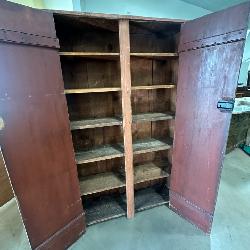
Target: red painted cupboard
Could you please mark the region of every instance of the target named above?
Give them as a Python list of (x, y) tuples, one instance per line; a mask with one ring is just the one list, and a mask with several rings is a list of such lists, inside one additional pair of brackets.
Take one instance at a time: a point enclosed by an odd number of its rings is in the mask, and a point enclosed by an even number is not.
[(234, 98), (246, 35), (250, 4), (246, 3), (190, 21), (98, 14), (37, 10), (0, 0), (0, 142), (6, 165), (30, 242), (33, 249), (65, 249), (85, 232), (87, 225), (126, 215), (129, 219), (137, 212), (160, 205), (170, 208), (206, 232), (210, 232)]

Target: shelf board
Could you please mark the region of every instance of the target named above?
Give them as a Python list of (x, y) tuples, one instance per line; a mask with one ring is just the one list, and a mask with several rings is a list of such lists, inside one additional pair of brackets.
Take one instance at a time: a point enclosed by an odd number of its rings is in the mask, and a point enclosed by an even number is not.
[(59, 52), (59, 55), (65, 57), (80, 57), (85, 58), (102, 59), (110, 59), (115, 60), (119, 59), (119, 53), (107, 52)]
[(171, 83), (167, 84), (152, 85), (136, 86), (132, 86), (131, 89), (134, 90), (146, 90), (161, 89), (171, 89), (175, 88), (176, 85)]
[[(117, 218), (124, 216), (126, 216), (126, 194), (117, 195), (107, 195), (96, 198), (88, 198), (87, 195), (84, 201), (84, 207), (86, 214), (86, 224), (89, 226), (98, 223)], [(136, 212), (138, 212), (153, 208), (158, 206), (167, 205), (169, 202), (168, 192), (167, 188), (162, 188), (164, 189), (158, 190), (154, 187), (150, 187), (135, 191), (135, 208)]]
[[(96, 93), (113, 92), (117, 92), (121, 91), (121, 88), (119, 87), (106, 87), (102, 88), (88, 88), (70, 89), (65, 89), (64, 92), (66, 94), (77, 94), (92, 93)], [(173, 89), (177, 85), (169, 83), (171, 84), (150, 85), (140, 86), (133, 86), (132, 85), (131, 90), (145, 90), (164, 89)]]
[[(92, 148), (94, 149), (78, 152), (76, 154), (76, 160), (77, 164), (80, 164), (94, 162), (98, 161), (105, 160), (122, 157), (124, 156), (124, 147), (122, 143), (120, 143), (116, 145), (105, 145), (97, 147)], [(151, 152), (153, 152), (170, 149), (172, 144), (171, 139), (168, 139), (168, 142), (166, 142), (152, 138), (141, 140), (140, 140), (133, 143), (133, 150), (134, 154), (141, 154)]]
[(170, 175), (165, 171), (164, 171), (162, 167), (159, 166), (152, 162), (137, 166), (134, 167), (134, 180), (135, 184), (137, 184), (149, 181), (156, 180), (166, 178)]
[(171, 113), (139, 113), (141, 114), (137, 114), (133, 115), (133, 122), (137, 122), (152, 121), (169, 120), (174, 119), (174, 115)]
[(123, 152), (123, 147), (118, 145), (114, 146), (110, 145), (105, 145), (101, 146), (92, 148), (94, 149), (78, 152), (76, 154), (76, 160), (77, 164), (80, 164), (93, 162), (110, 159), (116, 158), (123, 157), (124, 153)]
[(75, 121), (70, 122), (71, 130), (87, 129), (90, 128), (104, 127), (120, 125), (122, 124), (122, 120), (118, 118), (112, 117), (106, 117), (108, 118), (103, 118), (87, 119)]
[(150, 152), (154, 152), (164, 150), (170, 149), (172, 144), (171, 139), (166, 140), (169, 142), (165, 142), (157, 139), (152, 138), (148, 138), (150, 139), (139, 140), (133, 143), (133, 150), (134, 154), (141, 154)]
[(84, 201), (84, 207), (86, 215), (86, 224), (89, 226), (94, 224), (121, 217), (126, 215), (126, 202), (122, 195), (116, 195), (112, 194), (114, 195), (106, 195), (96, 198), (88, 198), (87, 195)]
[(104, 172), (106, 173), (101, 173), (80, 178), (80, 191), (82, 196), (98, 193), (106, 191), (123, 187), (125, 187), (125, 181), (118, 174), (111, 172)]
[[(123, 175), (118, 173), (110, 172), (104, 172), (106, 173), (101, 173), (88, 176), (80, 178), (80, 187), (81, 195), (84, 196), (98, 193), (118, 188), (125, 187), (125, 181)], [(134, 167), (134, 178), (135, 184), (137, 184), (149, 181), (167, 178), (169, 175), (163, 168), (151, 162), (152, 163), (148, 163)]]
[(157, 190), (157, 189), (153, 187), (149, 187), (139, 190), (138, 189), (135, 193), (135, 208), (136, 212), (138, 212), (155, 207), (165, 205), (167, 205), (169, 202), (168, 190), (167, 187), (162, 188), (161, 190)]
[(178, 57), (178, 53), (130, 53), (130, 56), (135, 57), (140, 57), (152, 59), (160, 59), (173, 58)]
[(111, 87), (107, 88), (108, 87), (104, 88), (87, 88), (71, 89), (65, 89), (64, 92), (66, 94), (78, 94), (91, 93), (95, 93), (112, 92), (116, 92), (121, 91), (121, 88), (119, 87)]
[[(116, 52), (84, 52), (78, 51), (80, 52), (74, 52), (70, 51), (70, 52), (61, 51), (60, 53), (59, 51), (59, 55), (65, 57), (77, 57), (103, 59), (119, 59), (120, 54)], [(135, 57), (140, 57), (154, 59), (162, 59), (174, 57), (178, 57), (178, 53), (130, 53), (130, 56)]]

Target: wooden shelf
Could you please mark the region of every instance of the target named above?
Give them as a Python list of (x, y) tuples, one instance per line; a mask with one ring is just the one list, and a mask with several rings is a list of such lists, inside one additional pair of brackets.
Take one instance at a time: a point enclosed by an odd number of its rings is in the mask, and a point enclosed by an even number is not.
[(148, 138), (150, 139), (139, 140), (133, 143), (133, 150), (134, 154), (141, 154), (145, 153), (158, 151), (170, 149), (172, 144), (171, 139), (166, 140), (169, 142), (165, 142), (157, 139), (152, 138)]
[(103, 127), (120, 125), (122, 124), (122, 120), (118, 118), (112, 117), (108, 117), (110, 118), (103, 118), (87, 119), (83, 120), (73, 121), (70, 123), (71, 127), (71, 130), (75, 130), (92, 128)]
[(165, 171), (161, 167), (156, 165), (156, 164), (152, 162), (150, 163), (149, 163), (141, 165), (134, 167), (134, 180), (135, 184), (137, 184), (149, 181), (161, 179), (166, 178), (170, 175)]
[(134, 90), (147, 90), (162, 89), (171, 89), (175, 88), (176, 85), (171, 83), (167, 84), (152, 85), (136, 86), (132, 86), (131, 89)]
[(137, 122), (152, 121), (169, 120), (174, 119), (174, 115), (171, 113), (139, 113), (141, 114), (137, 114), (133, 115), (133, 122)]
[[(86, 119), (74, 121), (70, 122), (71, 130), (77, 130), (93, 128), (101, 127), (116, 126), (122, 125), (122, 117), (109, 117), (105, 118), (100, 118)], [(141, 113), (139, 114), (133, 115), (133, 122), (155, 121), (165, 120), (169, 120), (174, 119), (174, 115), (170, 113)]]
[[(65, 89), (64, 92), (66, 94), (77, 94), (92, 93), (96, 93), (113, 92), (117, 92), (121, 91), (121, 88), (119, 87), (106, 87), (102, 88), (88, 88), (70, 89)], [(137, 86), (133, 86), (132, 85), (131, 90), (145, 90), (164, 89), (171, 89), (175, 88), (176, 85), (174, 84), (162, 84), (158, 85), (153, 85)]]
[[(120, 54), (115, 52), (71, 52), (73, 51), (69, 52), (61, 51), (63, 52), (59, 52), (59, 55), (65, 57), (80, 57), (87, 58), (106, 59), (119, 59)], [(174, 57), (178, 57), (178, 53), (130, 53), (130, 56), (133, 57), (140, 57), (154, 59), (162, 59)]]
[(138, 212), (143, 211), (147, 209), (151, 209), (151, 208), (159, 206), (166, 205), (169, 203), (169, 199), (168, 190), (166, 186), (165, 187), (158, 189), (154, 187), (150, 187), (135, 191), (135, 210)]
[[(83, 196), (102, 192), (123, 187), (125, 187), (125, 182), (123, 177), (117, 173), (109, 172), (101, 173), (80, 178), (80, 187), (81, 195)], [(148, 163), (141, 165), (135, 167), (134, 176), (135, 184), (137, 184), (149, 181), (166, 178), (170, 175), (154, 163)]]
[(110, 190), (118, 188), (125, 187), (125, 183), (121, 176), (115, 173), (111, 172), (105, 172), (107, 173), (102, 173), (80, 178), (80, 191), (82, 196), (93, 194)]
[[(122, 157), (124, 156), (124, 147), (122, 143), (120, 143), (116, 145), (105, 145), (97, 147), (92, 148), (94, 149), (78, 152), (76, 154), (76, 160), (77, 164), (81, 164), (105, 160)], [(164, 150), (171, 148), (172, 142), (170, 138), (165, 142), (157, 139), (151, 138), (148, 139), (140, 140), (133, 143), (133, 150), (134, 154), (140, 154)]]
[(111, 87), (107, 88), (89, 88), (73, 89), (65, 89), (64, 92), (66, 94), (76, 94), (93, 93), (97, 93), (112, 92), (116, 92), (121, 91), (121, 88), (117, 87)]
[(153, 59), (160, 59), (173, 58), (178, 57), (178, 53), (130, 53), (130, 56), (135, 57), (139, 57)]
[(116, 195), (112, 194), (114, 195), (104, 195), (100, 197), (94, 198), (86, 196), (84, 200), (84, 207), (86, 214), (86, 224), (89, 226), (94, 224), (121, 217), (126, 215), (126, 198), (122, 195), (118, 194)]
[(59, 52), (59, 55), (65, 57), (79, 57), (86, 58), (101, 59), (118, 60), (119, 58), (119, 53), (107, 52)]
[(124, 153), (123, 152), (123, 146), (116, 145), (116, 146), (109, 145), (106, 145), (102, 146), (96, 147), (90, 150), (78, 152), (76, 154), (76, 160), (77, 164), (80, 164), (93, 162), (110, 159), (116, 158), (123, 157)]

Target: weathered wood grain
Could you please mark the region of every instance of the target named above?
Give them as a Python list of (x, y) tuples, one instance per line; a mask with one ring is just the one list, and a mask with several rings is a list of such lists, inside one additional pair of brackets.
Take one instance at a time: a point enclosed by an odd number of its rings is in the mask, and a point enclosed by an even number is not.
[(104, 172), (106, 173), (101, 173), (80, 178), (80, 187), (81, 195), (86, 195), (98, 193), (109, 190), (118, 188), (125, 187), (125, 181), (122, 177), (115, 173), (111, 172)]
[(133, 150), (134, 154), (143, 154), (145, 153), (158, 151), (170, 149), (171, 147), (171, 140), (170, 138), (168, 142), (166, 142), (152, 138), (148, 138), (150, 139), (146, 139), (135, 141), (133, 144)]
[(153, 113), (145, 113), (135, 114), (131, 117), (133, 117), (133, 122), (141, 122), (152, 121), (169, 120), (174, 119), (174, 114), (172, 113), (155, 113), (151, 112)]
[(102, 145), (104, 146), (94, 147), (93, 149), (80, 152), (77, 152), (76, 154), (76, 158), (77, 164), (81, 164), (86, 163), (99, 161), (116, 158), (119, 157), (123, 157), (124, 153), (123, 154), (123, 150), (121, 147), (108, 145)]
[(131, 128), (132, 120), (131, 97), (131, 82), (130, 59), (130, 48), (129, 25), (129, 20), (119, 20), (119, 31), (120, 53), (121, 75), (122, 101), (123, 122), (124, 138), (125, 165), (126, 177), (126, 187), (127, 209), (127, 217), (130, 218), (134, 217), (134, 187), (133, 164), (133, 158), (132, 137), (132, 133)]
[(120, 125), (122, 124), (122, 120), (118, 118), (115, 118), (112, 117), (108, 118), (103, 118), (87, 119), (83, 120), (73, 121), (69, 124), (71, 124), (71, 130), (85, 129), (90, 128), (102, 127), (109, 126), (115, 126)]

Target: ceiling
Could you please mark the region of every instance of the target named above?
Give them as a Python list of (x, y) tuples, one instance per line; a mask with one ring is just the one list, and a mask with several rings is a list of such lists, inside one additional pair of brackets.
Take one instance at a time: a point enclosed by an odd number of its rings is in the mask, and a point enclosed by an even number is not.
[(184, 2), (192, 4), (197, 6), (208, 10), (213, 12), (216, 11), (224, 9), (231, 6), (245, 2), (247, 2), (247, 0), (181, 0)]

